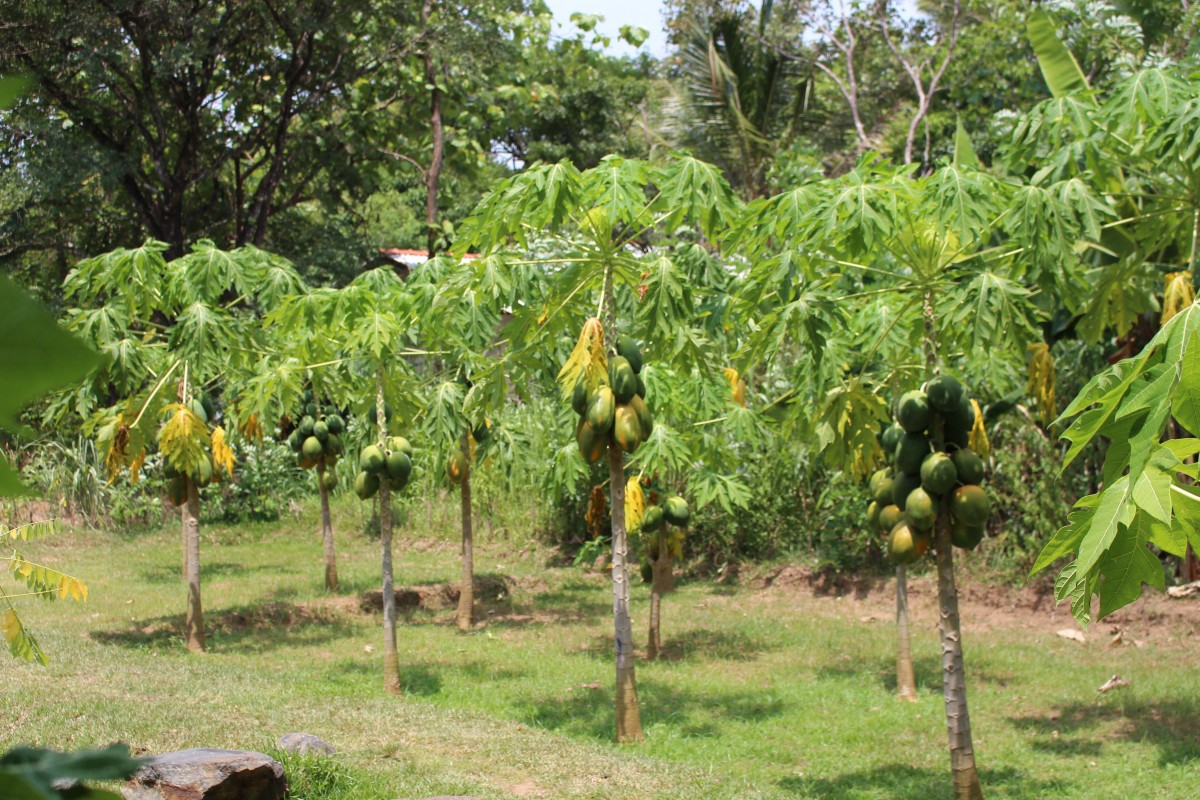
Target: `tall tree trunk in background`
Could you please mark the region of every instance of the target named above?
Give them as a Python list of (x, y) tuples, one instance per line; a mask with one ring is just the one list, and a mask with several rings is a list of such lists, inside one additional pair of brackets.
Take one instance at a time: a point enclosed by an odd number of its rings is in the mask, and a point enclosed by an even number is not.
[(190, 475), (187, 479), (187, 497), (184, 507), (183, 516), (188, 592), (188, 600), (185, 627), (186, 631), (187, 647), (190, 652), (202, 652), (206, 649), (201, 597), (199, 519), (199, 503), (198, 488)]
[(651, 582), (651, 605), (649, 621), (649, 632), (647, 650), (647, 660), (656, 660), (661, 652), (661, 599), (663, 595), (671, 592), (674, 588), (671, 556), (669, 552), (664, 553), (660, 550), (657, 556), (650, 559), (652, 577)]
[(321, 511), (321, 518), (325, 565), (325, 586), (328, 591), (334, 592), (339, 591), (334, 539), (328, 493), (324, 479), (328, 467), (323, 463), (318, 466), (317, 471)]
[[(390, 494), (390, 480), (385, 472), (380, 478), (379, 495), (379, 505), (382, 575), (382, 594), (385, 644), (384, 651), (384, 689), (392, 694), (402, 694), (399, 667), (396, 633), (396, 611), (394, 589), (392, 552), (392, 528), (393, 518)], [(382, 366), (377, 366), (377, 390), (376, 397), (377, 433), (379, 442), (386, 442), (387, 434), (386, 407), (384, 397), (384, 374)]]
[[(426, 41), (424, 53), (424, 62), (426, 83), (430, 86), (430, 116), (432, 151), (429, 168), (425, 171), (427, 247), (430, 259), (435, 255), (440, 231), (438, 224), (438, 196), (440, 175), (444, 159), (444, 131), (441, 107), (441, 91), (438, 87), (436, 62), (432, 50), (432, 41)], [(428, 34), (428, 23), (432, 10), (432, 0), (425, 0), (422, 12), (422, 22)]]
[(910, 643), (906, 567), (902, 564), (896, 567), (897, 633), (897, 648), (896, 671), (898, 699), (915, 702), (917, 698)]
[[(627, 568), (628, 543), (625, 525), (625, 493), (624, 452), (614, 443), (610, 443), (608, 450), (611, 508), (613, 606), (614, 616), (616, 668), (616, 739), (619, 743), (643, 740), (636, 684), (634, 651), (630, 607), (630, 592)], [(612, 269), (610, 264), (605, 275), (604, 292), (606, 347), (614, 346), (617, 340)]]
[[(934, 527), (938, 581), (939, 625), (942, 659), (944, 703), (952, 772), (953, 794), (955, 800), (982, 800), (983, 794), (974, 757), (966, 693), (965, 665), (962, 651), (961, 630), (953, 561), (951, 493), (947, 492), (941, 499)], [(925, 337), (926, 379), (933, 378), (937, 362), (936, 341), (936, 323), (932, 293), (926, 292), (923, 302)], [(944, 423), (936, 416), (933, 432), (933, 443), (937, 450), (945, 450)]]
[(467, 465), (465, 469), (461, 486), (462, 542), (462, 567), (459, 598), (457, 609), (457, 624), (460, 630), (469, 631), (473, 625), (474, 576), (473, 571), (473, 536), (471, 508), (471, 484), (470, 449), (468, 437), (464, 433), (461, 444), (462, 450), (467, 459)]

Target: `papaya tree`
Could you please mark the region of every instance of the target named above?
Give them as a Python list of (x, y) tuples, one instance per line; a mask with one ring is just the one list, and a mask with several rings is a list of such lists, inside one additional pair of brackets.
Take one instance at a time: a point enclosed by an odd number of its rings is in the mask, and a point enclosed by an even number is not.
[[(238, 430), (217, 408), (213, 398), (232, 389), (249, 373), (261, 354), (260, 314), (304, 286), (290, 263), (249, 245), (226, 253), (207, 241), (197, 242), (187, 254), (167, 262), (167, 244), (150, 240), (138, 248), (118, 250), (80, 262), (63, 282), (67, 299), (80, 305), (70, 311), (68, 325), (109, 358), (88, 384), (72, 395), (74, 410), (86, 416), (85, 430), (95, 434), (111, 480), (126, 467), (135, 483), (150, 454), (158, 452), (173, 502), (181, 507), (184, 573), (188, 588), (186, 639), (190, 651), (205, 650), (200, 583), (199, 530), (200, 490), (224, 473), (231, 477), (235, 462), (229, 438)], [(116, 405), (96, 407), (117, 397)]]
[[(97, 354), (57, 325), (53, 317), (31, 297), (5, 277), (0, 277), (0, 304), (5, 322), (0, 328), (0, 376), (7, 388), (0, 402), (0, 429), (13, 430), (19, 427), (17, 415), (27, 405), (48, 391), (83, 379), (99, 362)], [(13, 601), (22, 596), (86, 600), (89, 588), (81, 579), (30, 559), (19, 549), (27, 542), (54, 533), (58, 527), (52, 522), (40, 522), (12, 527), (0, 524), (0, 541), (9, 552), (1, 558), (13, 577), (24, 584), (23, 591), (9, 592), (0, 585), (0, 627), (13, 657), (48, 664), (48, 658), (29, 629), (23, 623)], [(0, 454), (0, 497), (22, 496), (31, 493), (20, 481), (16, 471)], [(0, 78), (0, 89), (10, 91), (9, 79)], [(0, 108), (6, 99), (0, 95)]]
[[(985, 391), (1005, 396), (1016, 384), (1027, 347), (1039, 337), (1038, 323), (1047, 317), (1035, 297), (1040, 293), (1069, 298), (1079, 295), (1074, 271), (1045, 255), (1067, 251), (1086, 233), (1098, 234), (1095, 216), (1080, 212), (1070, 186), (1054, 183), (1036, 189), (1036, 199), (1056, 211), (1050, 223), (1032, 228), (1016, 211), (1030, 200), (1031, 188), (999, 179), (976, 167), (969, 155), (961, 152), (954, 163), (940, 165), (933, 174), (913, 180), (905, 166), (887, 166), (872, 155), (840, 178), (817, 181), (751, 205), (732, 237), (752, 261), (740, 306), (756, 329), (747, 346), (748, 360), (769, 356), (786, 341), (798, 341), (819, 360), (804, 367), (803, 385), (817, 412), (795, 423), (814, 432), (827, 461), (864, 478), (883, 457), (878, 431), (890, 416), (882, 392), (953, 370), (965, 374)], [(955, 797), (974, 798), (982, 795), (971, 741), (949, 515), (942, 512), (935, 530), (945, 700)], [(898, 678), (906, 680), (904, 628), (907, 623), (902, 571), (898, 571), (898, 624), (901, 634)], [(791, 405), (802, 416), (805, 404)], [(831, 336), (839, 327), (850, 335)]]
[[(478, 404), (502, 402), (509, 370), (556, 370), (564, 399), (587, 416), (590, 395), (602, 396), (601, 426), (586, 428), (586, 419), (577, 428), (577, 445), (591, 461), (607, 460), (612, 542), (612, 582), (616, 676), (616, 740), (625, 742), (643, 739), (637, 692), (629, 600), (628, 543), (625, 515), (626, 455), (655, 438), (651, 432), (644, 443), (637, 411), (622, 411), (623, 422), (616, 424), (617, 395), (624, 409), (637, 394), (637, 376), (619, 350), (622, 336), (650, 340), (663, 361), (700, 368), (714, 348), (695, 312), (695, 304), (684, 273), (668, 248), (654, 246), (681, 226), (688, 226), (713, 243), (739, 205), (733, 193), (716, 168), (688, 157), (674, 157), (659, 165), (610, 155), (597, 166), (581, 172), (568, 163), (535, 166), (498, 184), (458, 230), (457, 256), (478, 247), (483, 254), (464, 267), (462, 281), (511, 309), (515, 318), (504, 330), (506, 350), (494, 368), (478, 374), (465, 402), (468, 412)], [(541, 280), (521, 280), (533, 265), (544, 272)], [(612, 435), (601, 429), (613, 406)]]
[(318, 371), (326, 377), (319, 385), (331, 387), (328, 392), (362, 413), (367, 424), (358, 458), (360, 469), (353, 488), (364, 501), (378, 495), (381, 551), (381, 577), (384, 624), (384, 688), (388, 693), (401, 694), (393, 565), (393, 492), (403, 489), (411, 474), (413, 450), (407, 439), (393, 435), (402, 421), (411, 421), (420, 405), (417, 382), (403, 357), (422, 354), (409, 348), (417, 323), (412, 296), (398, 276), (389, 267), (366, 271), (342, 289), (322, 288), (286, 297), (269, 320), (283, 331), (307, 329), (332, 349), (328, 352), (313, 350), (273, 361), (253, 379), (249, 392), (253, 407), (260, 412), (276, 404), (279, 396), (301, 400), (305, 377)]

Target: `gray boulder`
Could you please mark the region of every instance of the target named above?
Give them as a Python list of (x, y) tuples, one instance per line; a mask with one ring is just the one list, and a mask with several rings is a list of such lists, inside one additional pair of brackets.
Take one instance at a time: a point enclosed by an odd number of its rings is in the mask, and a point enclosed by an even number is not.
[(121, 791), (124, 800), (281, 800), (286, 796), (287, 784), (282, 765), (265, 754), (255, 752), (212, 749), (189, 749), (160, 755), (137, 770)]
[(283, 735), (276, 744), (282, 750), (290, 753), (305, 754), (334, 755), (336, 751), (332, 746), (315, 735), (299, 732), (294, 732)]

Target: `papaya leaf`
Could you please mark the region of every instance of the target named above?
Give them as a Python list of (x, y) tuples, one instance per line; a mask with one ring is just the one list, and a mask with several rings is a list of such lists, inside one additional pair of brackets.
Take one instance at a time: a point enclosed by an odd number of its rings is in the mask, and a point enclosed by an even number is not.
[(1164, 278), (1164, 285), (1162, 311), (1160, 324), (1165, 325), (1177, 314), (1195, 302), (1195, 291), (1192, 276), (1192, 272), (1189, 270), (1170, 273)]
[(180, 404), (171, 404), (164, 407), (162, 414), (167, 418), (158, 433), (158, 446), (163, 455), (180, 474), (195, 475), (201, 461), (207, 457), (206, 450), (211, 438), (206, 424), (187, 406)]
[(1026, 392), (1033, 397), (1036, 408), (1043, 427), (1048, 427), (1057, 415), (1057, 407), (1055, 395), (1056, 385), (1056, 370), (1053, 357), (1050, 352), (1050, 346), (1043, 341), (1029, 344), (1028, 378)]
[(598, 318), (593, 317), (585, 321), (575, 346), (567, 360), (559, 372), (557, 378), (562, 388), (562, 399), (569, 400), (577, 382), (584, 381), (589, 391), (594, 391), (599, 385), (607, 383), (607, 371), (608, 367), (603, 326)]
[(632, 531), (640, 528), (646, 507), (646, 502), (639, 477), (635, 475), (630, 477), (627, 482), (624, 498), (625, 522), (628, 530)]
[(10, 649), (12, 657), (23, 660), (33, 661), (43, 666), (49, 665), (49, 659), (38, 643), (36, 639), (24, 626), (15, 610), (11, 606), (0, 613), (0, 629), (3, 633)]
[(224, 469), (228, 476), (232, 477), (235, 460), (234, 453), (227, 442), (225, 432), (222, 427), (218, 426), (213, 429), (211, 437), (211, 449), (214, 466), (219, 469)]
[(1139, 513), (1134, 520), (1134, 524), (1119, 538), (1105, 555), (1099, 569), (1101, 580), (1099, 584), (1100, 605), (1098, 618), (1102, 618), (1141, 596), (1142, 584), (1147, 583), (1160, 590), (1164, 589), (1164, 575), (1162, 565), (1146, 546), (1151, 536), (1150, 527), (1151, 523), (1145, 515)]
[(1068, 524), (1056, 532), (1043, 548), (1030, 571), (1031, 576), (1039, 572), (1061, 557), (1075, 552), (1086, 534), (1094, 518), (1100, 498), (1098, 493), (1079, 499), (1068, 516)]

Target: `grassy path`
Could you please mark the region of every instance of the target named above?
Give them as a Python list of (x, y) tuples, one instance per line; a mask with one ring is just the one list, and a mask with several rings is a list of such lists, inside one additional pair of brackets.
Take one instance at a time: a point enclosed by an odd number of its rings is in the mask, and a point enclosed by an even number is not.
[[(377, 586), (377, 546), (340, 519), (339, 542), (344, 598), (324, 595), (319, 536), (315, 524), (205, 529), (202, 558), (210, 653), (189, 658), (175, 632), (183, 612), (177, 529), (128, 536), (83, 532), (40, 543), (36, 553), (88, 580), (93, 595), (87, 604), (25, 603), (22, 613), (54, 660), (48, 669), (5, 661), (0, 699), (0, 747), (24, 742), (69, 749), (121, 740), (149, 753), (192, 746), (268, 749), (277, 736), (295, 729), (317, 734), (340, 750), (331, 768), (304, 762), (289, 765), (297, 797), (369, 800), (440, 794), (474, 794), (488, 798), (946, 798), (949, 785), (934, 615), (917, 610), (913, 644), (920, 687), (920, 702), (902, 706), (891, 697), (892, 637), (886, 592), (870, 598), (815, 597), (808, 587), (757, 589), (687, 582), (664, 602), (664, 661), (638, 666), (647, 743), (626, 749), (612, 745), (611, 602), (606, 578), (544, 566), (545, 556), (485, 542), (476, 557), (479, 573), (510, 576), (509, 591), (485, 598), (482, 629), (464, 636), (453, 627), (453, 609), (403, 615), (400, 637), (407, 697), (400, 701), (381, 692), (381, 620), (358, 609), (357, 593)], [(1155, 631), (1145, 647), (1105, 648), (1103, 635), (1083, 645), (1056, 637), (1051, 623), (1032, 625), (995, 619), (972, 630), (969, 603), (964, 613), (969, 690), (977, 753), (988, 798), (1192, 798), (1200, 788), (1200, 633)], [(450, 580), (458, 573), (453, 543), (402, 540), (397, 549), (397, 582), (405, 584)], [(637, 639), (644, 643), (649, 591), (639, 584), (634, 593)], [(1115, 672), (1132, 681), (1130, 688), (1101, 696), (1094, 690)]]

